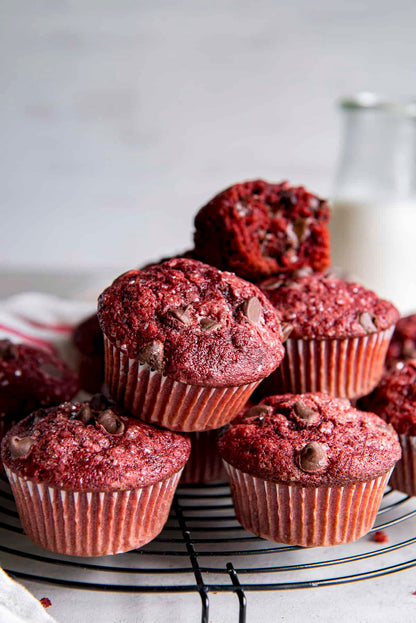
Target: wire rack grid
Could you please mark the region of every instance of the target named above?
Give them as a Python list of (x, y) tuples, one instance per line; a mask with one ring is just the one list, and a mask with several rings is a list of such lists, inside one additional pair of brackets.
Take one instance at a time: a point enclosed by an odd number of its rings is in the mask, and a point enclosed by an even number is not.
[[(209, 623), (210, 594), (217, 592), (229, 592), (235, 595), (239, 623), (247, 623), (247, 594), (251, 591), (277, 591), (320, 587), (360, 581), (396, 572), (416, 566), (416, 511), (416, 500), (387, 488), (375, 525), (370, 534), (355, 543), (329, 548), (305, 548), (275, 544), (246, 532), (236, 520), (228, 485), (219, 484), (196, 487), (185, 485), (178, 488), (167, 524), (160, 536), (140, 550), (102, 558), (84, 559), (55, 554), (34, 545), (23, 533), (7, 480), (4, 475), (0, 479), (0, 549), (2, 565), (9, 574), (23, 581), (36, 581), (73, 589), (125, 593), (199, 593), (201, 604), (201, 623)], [(377, 543), (371, 535), (380, 530), (385, 532), (389, 543)]]

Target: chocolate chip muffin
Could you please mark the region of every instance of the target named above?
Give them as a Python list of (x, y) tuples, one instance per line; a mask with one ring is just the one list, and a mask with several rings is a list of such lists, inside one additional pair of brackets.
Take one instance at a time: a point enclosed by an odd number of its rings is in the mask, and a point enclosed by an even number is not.
[(0, 343), (0, 438), (14, 423), (40, 407), (49, 407), (71, 399), (78, 390), (78, 382), (76, 376), (54, 352), (37, 348), (28, 344), (15, 344), (4, 338)]
[(309, 192), (303, 187), (293, 187), (288, 182), (270, 183), (263, 180), (256, 180), (236, 184), (218, 194), (197, 213), (195, 220), (195, 232), (194, 236), (195, 252), (198, 258), (221, 269), (229, 270), (248, 280), (257, 281), (269, 276), (302, 268), (306, 268), (313, 272), (327, 270), (330, 264), (330, 240), (328, 228), (330, 210), (327, 202)]
[(161, 530), (167, 518), (172, 499), (183, 468), (190, 454), (190, 441), (183, 436), (151, 426), (132, 418), (113, 404), (109, 404), (104, 397), (95, 397), (88, 403), (66, 403), (54, 408), (35, 412), (16, 425), (5, 437), (2, 444), (2, 459), (11, 485), (25, 533), (38, 544), (55, 552), (81, 556), (97, 556), (117, 553), (140, 547), (155, 537)]
[(312, 391), (322, 391), (338, 397), (357, 398), (370, 392), (378, 383), (383, 373), (386, 353), (399, 313), (391, 303), (380, 298), (373, 292), (356, 283), (348, 282), (327, 275), (310, 275), (306, 276), (278, 277), (262, 281), (259, 286), (281, 316), (284, 326), (286, 355), (278, 371), (270, 377), (262, 388), (265, 394), (277, 394), (286, 392), (301, 393)]
[(283, 356), (282, 335), (278, 313), (256, 286), (228, 273), (194, 260), (181, 258), (172, 260), (143, 270), (132, 270), (118, 278), (99, 298), (98, 317), (105, 339), (105, 379), (112, 396), (136, 416), (146, 421), (157, 423), (172, 430), (197, 431), (219, 428), (233, 419), (260, 381), (277, 368)]
[(390, 480), (391, 486), (412, 496), (416, 495), (416, 359), (405, 362), (398, 362), (384, 377), (372, 394), (366, 399), (365, 408), (377, 414), (394, 427), (399, 436), (402, 449), (402, 459), (398, 462)]
[(73, 342), (78, 353), (78, 375), (81, 388), (90, 393), (96, 393), (101, 390), (104, 380), (104, 341), (103, 336), (96, 313), (95, 313), (79, 324), (75, 329), (72, 338)]
[(301, 395), (270, 396), (247, 413), (248, 418), (236, 425), (230, 426), (219, 440), (219, 450), (228, 473), (237, 518), (247, 530), (274, 541), (305, 546), (333, 545), (358, 539), (372, 527), (390, 473), (401, 454), (399, 441), (394, 429), (374, 414), (359, 412), (348, 401), (333, 398), (321, 393), (309, 393)]

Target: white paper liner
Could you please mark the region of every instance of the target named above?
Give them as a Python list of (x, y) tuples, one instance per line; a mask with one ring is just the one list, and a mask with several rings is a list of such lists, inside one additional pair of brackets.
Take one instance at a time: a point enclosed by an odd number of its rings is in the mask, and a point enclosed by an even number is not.
[(114, 346), (104, 336), (105, 348), (105, 381), (110, 393), (116, 401), (120, 403), (135, 416), (146, 422), (156, 424), (174, 431), (193, 432), (220, 428), (231, 421), (245, 404), (260, 381), (236, 387), (207, 387), (191, 385), (174, 380), (140, 363), (135, 359), (131, 359)]
[(170, 477), (152, 485), (128, 491), (102, 492), (74, 492), (51, 487), (22, 478), (5, 468), (10, 483), (24, 531), (29, 538), (42, 547), (63, 554), (79, 556), (100, 556), (125, 552), (145, 545), (160, 533), (167, 519), (174, 494), (183, 469)]
[(351, 399), (365, 395), (371, 392), (380, 380), (384, 372), (384, 364), (387, 350), (395, 326), (382, 331), (358, 338), (321, 340), (306, 340), (289, 338), (285, 343), (285, 356), (279, 368), (267, 378), (260, 390), (266, 395), (289, 393), (323, 392), (338, 397)]
[(218, 429), (212, 431), (196, 432), (190, 434), (191, 444), (191, 452), (190, 457), (184, 468), (181, 480), (181, 484), (206, 484), (211, 482), (226, 481), (226, 473), (220, 456), (217, 449)]
[(386, 474), (370, 481), (343, 486), (302, 487), (297, 485), (276, 484), (244, 473), (224, 461), (229, 479), (237, 519), (245, 529), (261, 537), (280, 543), (304, 546), (327, 546), (345, 543), (356, 540), (368, 532), (373, 526), (391, 470)]

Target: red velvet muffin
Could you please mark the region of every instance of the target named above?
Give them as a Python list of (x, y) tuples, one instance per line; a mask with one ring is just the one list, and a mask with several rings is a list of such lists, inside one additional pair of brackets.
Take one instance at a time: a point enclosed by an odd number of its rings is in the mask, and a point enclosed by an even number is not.
[(105, 341), (105, 380), (112, 396), (136, 416), (146, 421), (157, 423), (172, 430), (199, 431), (219, 428), (233, 419), (260, 381), (277, 368), (283, 356), (282, 335), (278, 313), (256, 286), (233, 275), (191, 259), (175, 259), (143, 270), (133, 270), (119, 277), (99, 298), (98, 315)]
[(195, 230), (194, 239), (196, 255), (202, 260), (221, 269), (233, 271), (238, 275), (252, 281), (257, 281), (269, 276), (306, 267), (313, 271), (324, 271), (330, 267), (330, 240), (328, 228), (330, 209), (327, 202), (312, 194), (302, 187), (293, 187), (288, 182), (276, 183), (269, 183), (263, 180), (254, 180), (234, 185), (217, 195), (199, 211), (195, 219)]
[(366, 408), (376, 413), (387, 422), (392, 425), (399, 435), (402, 451), (402, 459), (398, 462), (390, 480), (391, 486), (412, 496), (416, 495), (416, 359), (405, 362), (400, 362), (387, 374), (366, 401)]
[(387, 353), (386, 364), (389, 366), (400, 360), (416, 359), (416, 313), (409, 316), (401, 318), (398, 321)]
[(56, 405), (73, 397), (78, 389), (78, 382), (76, 376), (56, 354), (36, 348), (27, 344), (15, 344), (4, 338), (0, 343), (0, 437), (17, 421), (23, 418), (35, 409)]
[(74, 331), (72, 338), (75, 346), (79, 354), (78, 363), (78, 373), (81, 388), (90, 393), (96, 393), (101, 390), (104, 380), (104, 341), (103, 336), (96, 313), (79, 324)]
[(171, 503), (182, 469), (190, 454), (190, 441), (181, 435), (150, 426), (128, 416), (114, 405), (108, 406), (104, 398), (99, 401), (96, 396), (92, 401), (81, 403), (65, 403), (52, 409), (35, 412), (14, 427), (3, 440), (2, 457), (11, 485), (25, 533), (39, 545), (56, 552), (81, 556), (97, 556), (117, 553), (140, 547), (154, 538), (161, 530), (168, 516)]
[(299, 395), (271, 396), (255, 407), (257, 415), (229, 427), (219, 440), (219, 449), (228, 473), (237, 518), (246, 529), (262, 537), (278, 542), (308, 546), (323, 546), (345, 543), (359, 538), (372, 528), (390, 473), (401, 454), (399, 441), (393, 428), (375, 415), (358, 411), (347, 401), (334, 398), (321, 393)]
[(352, 399), (369, 393), (378, 383), (383, 373), (387, 348), (399, 314), (395, 307), (389, 302), (378, 298), (376, 294), (360, 285), (325, 275), (311, 275), (288, 279), (282, 276), (261, 282), (259, 286), (279, 313), (285, 326), (284, 333), (288, 338), (285, 343), (286, 355), (278, 371), (269, 378), (261, 389), (267, 394), (278, 394), (286, 392), (301, 393), (312, 391), (322, 391), (335, 396)]

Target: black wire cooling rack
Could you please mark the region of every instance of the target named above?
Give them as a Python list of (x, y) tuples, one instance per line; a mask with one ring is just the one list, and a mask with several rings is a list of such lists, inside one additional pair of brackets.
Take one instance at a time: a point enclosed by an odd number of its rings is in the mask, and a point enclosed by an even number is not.
[[(370, 534), (354, 543), (330, 548), (305, 548), (275, 544), (246, 532), (236, 520), (228, 486), (224, 484), (195, 487), (189, 485), (178, 488), (167, 524), (160, 536), (143, 548), (129, 553), (90, 559), (75, 558), (55, 554), (36, 546), (23, 534), (10, 489), (5, 476), (0, 476), (0, 542), (1, 564), (8, 573), (20, 580), (48, 583), (65, 588), (124, 593), (175, 593), (198, 592), (202, 603), (201, 622), (208, 623), (210, 592), (229, 592), (235, 594), (239, 623), (246, 623), (247, 595), (249, 591), (276, 591), (336, 585), (368, 579), (396, 572), (416, 566), (416, 512), (416, 499), (387, 489), (373, 529)], [(372, 533), (384, 530), (389, 543), (379, 543), (374, 540)]]

